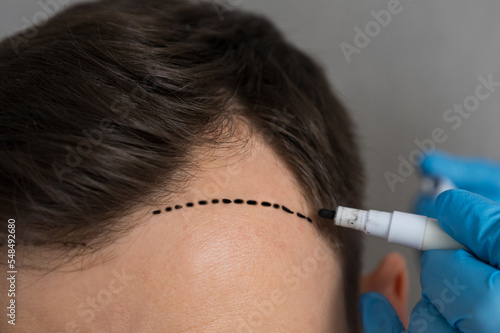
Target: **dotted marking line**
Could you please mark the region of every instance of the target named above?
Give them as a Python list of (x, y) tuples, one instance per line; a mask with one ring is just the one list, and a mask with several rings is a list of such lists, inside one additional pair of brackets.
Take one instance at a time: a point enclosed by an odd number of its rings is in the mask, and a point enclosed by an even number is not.
[[(228, 204), (232, 203), (241, 205), (245, 203), (252, 206), (258, 206), (259, 202), (255, 200), (245, 200), (237, 198), (233, 200), (225, 198), (221, 199), (222, 200), (217, 199), (207, 200), (201, 200), (196, 203), (202, 206), (206, 206), (210, 204), (219, 204), (220, 202), (223, 204)], [(285, 212), (289, 214), (293, 214), (302, 219), (304, 219), (311, 223), (312, 223), (312, 219), (298, 212), (295, 212), (286, 207), (286, 206), (275, 203), (273, 204), (267, 201), (263, 201), (259, 203), (263, 207), (271, 207), (275, 209), (281, 209)], [(183, 208), (184, 206), (180, 205), (173, 206), (169, 206), (164, 209), (167, 213), (175, 209), (176, 210)], [(195, 203), (189, 202), (185, 204), (185, 207), (194, 207)], [(154, 215), (158, 215), (162, 213), (162, 210), (156, 210), (151, 213)]]

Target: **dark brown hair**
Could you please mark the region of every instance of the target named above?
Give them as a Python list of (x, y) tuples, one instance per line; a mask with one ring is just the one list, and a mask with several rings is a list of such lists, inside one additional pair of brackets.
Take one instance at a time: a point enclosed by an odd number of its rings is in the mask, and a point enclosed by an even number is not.
[[(3, 221), (16, 218), (18, 244), (32, 244), (42, 247), (60, 246), (97, 250), (134, 226), (119, 221), (141, 204), (155, 202), (161, 192), (177, 193), (189, 175), (184, 172), (195, 164), (194, 148), (227, 144), (226, 132), (236, 115), (244, 118), (260, 133), (268, 133), (268, 143), (292, 171), (308, 203), (315, 209), (340, 205), (360, 207), (362, 197), (362, 168), (349, 117), (343, 106), (332, 92), (321, 68), (302, 52), (285, 41), (281, 33), (265, 18), (238, 10), (226, 10), (213, 4), (175, 0), (140, 0), (136, 1), (105, 1), (74, 6), (55, 16), (33, 36), (19, 43), (18, 34), (0, 43), (0, 212)], [(348, 230), (342, 230), (316, 215), (311, 217), (323, 236), (338, 248), (343, 267), (346, 306), (352, 331), (357, 331), (357, 298), (360, 269), (360, 237)]]

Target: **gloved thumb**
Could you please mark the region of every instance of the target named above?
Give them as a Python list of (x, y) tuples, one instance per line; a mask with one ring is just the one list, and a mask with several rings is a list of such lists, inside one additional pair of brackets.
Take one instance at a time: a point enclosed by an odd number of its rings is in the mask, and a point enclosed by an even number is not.
[(388, 300), (384, 296), (379, 293), (373, 292), (365, 293), (360, 296), (359, 307), (362, 323), (364, 333), (405, 333), (406, 331), (399, 318), (396, 312)]

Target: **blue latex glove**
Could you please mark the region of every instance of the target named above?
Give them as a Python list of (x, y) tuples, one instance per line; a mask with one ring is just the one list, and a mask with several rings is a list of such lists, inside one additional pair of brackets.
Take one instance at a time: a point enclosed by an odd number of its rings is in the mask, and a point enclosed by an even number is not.
[[(435, 211), (442, 228), (455, 239), (467, 247), (472, 253), (462, 250), (430, 250), (423, 254), (421, 264), (422, 268), (421, 281), (423, 298), (412, 311), (408, 333), (447, 333), (452, 332), (475, 333), (500, 333), (500, 204), (479, 195), (463, 190), (450, 190), (439, 195), (435, 203)], [(365, 333), (384, 333), (405, 332), (391, 305), (380, 294), (370, 293), (362, 296), (360, 302), (360, 310)]]
[[(446, 177), (458, 188), (467, 190), (481, 195), (495, 201), (500, 202), (500, 163), (480, 158), (463, 157), (455, 156), (441, 151), (438, 151), (426, 156), (421, 166), (421, 170), (424, 175), (432, 177)], [(436, 218), (436, 212), (434, 208), (434, 198), (421, 194), (417, 199), (415, 204), (414, 211), (418, 214)]]

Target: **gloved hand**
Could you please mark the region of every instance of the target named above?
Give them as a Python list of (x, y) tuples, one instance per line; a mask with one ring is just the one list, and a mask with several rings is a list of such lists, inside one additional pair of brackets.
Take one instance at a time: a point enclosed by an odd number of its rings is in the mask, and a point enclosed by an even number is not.
[[(467, 190), (481, 195), (495, 201), (500, 202), (500, 163), (484, 159), (476, 158), (455, 156), (441, 151), (438, 151), (426, 156), (421, 166), (421, 169), (424, 176), (437, 177), (437, 178), (444, 177), (450, 180), (457, 188)], [(415, 213), (436, 218), (436, 213), (434, 209), (434, 197), (422, 194), (417, 197), (414, 209)]]
[[(462, 250), (430, 250), (423, 253), (421, 264), (422, 268), (421, 281), (423, 298), (413, 309), (410, 320), (409, 333), (449, 333), (453, 332), (474, 333), (500, 333), (500, 204), (479, 195), (463, 190), (448, 190), (437, 197), (435, 204), (435, 212), (442, 228), (455, 239), (467, 247), (472, 253)], [(394, 310), (387, 300), (377, 293), (368, 293), (361, 296), (359, 307), (365, 333), (399, 333), (405, 331)], [(481, 177), (472, 173), (470, 177)], [(465, 185), (464, 181), (456, 185)]]

